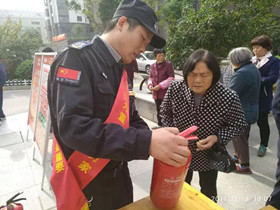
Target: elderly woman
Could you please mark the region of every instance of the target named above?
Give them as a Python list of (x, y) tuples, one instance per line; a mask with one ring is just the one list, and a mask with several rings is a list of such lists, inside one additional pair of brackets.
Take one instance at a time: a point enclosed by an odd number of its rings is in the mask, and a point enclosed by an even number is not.
[(239, 96), (248, 126), (244, 130), (243, 134), (233, 139), (234, 150), (234, 154), (232, 158), (234, 159), (236, 163), (240, 163), (237, 166), (236, 171), (242, 173), (252, 173), (249, 163), (249, 148), (248, 141), (250, 130), (250, 125), (256, 122), (258, 118), (258, 109), (259, 93), (261, 82), (261, 76), (258, 70), (254, 64), (252, 64), (251, 60), (253, 56), (251, 52), (248, 48), (244, 47), (239, 47), (231, 50), (228, 56), (232, 65), (234, 72), (229, 84), (229, 88), (237, 92)]
[(272, 47), (272, 43), (270, 39), (267, 35), (262, 35), (254, 38), (250, 43), (253, 48), (253, 52), (256, 56), (252, 58), (253, 63), (256, 65), (260, 72), (261, 76), (261, 81), (262, 81), (260, 90), (259, 99), (259, 115), (257, 123), (260, 130), (260, 137), (261, 141), (257, 156), (262, 157), (266, 154), (270, 133), (270, 129), (268, 121), (268, 115), (271, 109), (271, 105), (273, 97), (273, 85), (277, 80), (279, 76), (280, 62), (278, 58), (274, 57), (271, 53)]
[(247, 126), (238, 95), (233, 91), (226, 88), (218, 82), (221, 74), (219, 64), (215, 56), (206, 50), (200, 49), (191, 54), (184, 65), (183, 72), (184, 80), (172, 82), (166, 94), (161, 107), (161, 112), (162, 122), (164, 126), (172, 126), (176, 127), (181, 131), (193, 125), (197, 125), (198, 129), (195, 134), (199, 137), (200, 140), (190, 141), (189, 146), (192, 153), (192, 160), (186, 178), (186, 182), (190, 183), (192, 179), (193, 171), (198, 171), (200, 182), (201, 192), (210, 198), (216, 201), (217, 197), (217, 191), (216, 182), (218, 172), (209, 165), (209, 160), (208, 156), (209, 150), (215, 143), (219, 141), (225, 145), (233, 138), (240, 135), (243, 131), (243, 128)]
[(162, 126), (161, 119), (159, 114), (160, 106), (162, 102), (166, 92), (170, 84), (174, 79), (174, 73), (173, 66), (171, 62), (165, 60), (165, 50), (163, 49), (156, 49), (155, 48), (154, 53), (156, 60), (156, 62), (151, 65), (149, 78), (148, 81), (148, 89), (152, 92), (153, 98), (155, 101), (157, 113), (158, 126)]

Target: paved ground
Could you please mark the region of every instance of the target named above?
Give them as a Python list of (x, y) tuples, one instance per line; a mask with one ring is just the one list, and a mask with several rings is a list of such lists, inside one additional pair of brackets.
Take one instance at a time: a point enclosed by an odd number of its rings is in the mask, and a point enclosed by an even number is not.
[[(50, 171), (48, 166), (47, 177), (43, 185), (43, 190), (41, 190), (42, 174), (43, 172), (42, 167), (38, 162), (40, 158), (39, 152), (35, 150), (35, 161), (33, 158), (34, 145), (31, 134), (27, 140), (27, 129), (26, 125), (29, 100), (29, 92), (12, 92), (4, 91), (4, 109), (7, 113), (7, 119), (0, 127), (0, 156), (1, 160), (0, 165), (0, 205), (4, 204), (5, 201), (13, 195), (22, 191), (27, 200), (22, 202), (26, 210), (56, 210), (55, 203), (52, 192), (49, 188), (48, 181)], [(253, 171), (253, 175), (245, 175), (233, 173), (229, 174), (219, 173), (218, 180), (218, 184), (219, 204), (226, 209), (235, 209), (239, 210), (244, 209), (258, 209), (264, 206), (265, 200), (268, 199), (275, 182), (275, 174), (277, 158), (276, 153), (277, 134), (275, 123), (272, 117), (269, 118), (271, 129), (271, 133), (268, 151), (266, 156), (262, 158), (256, 157), (259, 141), (259, 135), (257, 126), (253, 124), (250, 136), (250, 146), (251, 166)], [(134, 201), (149, 195), (153, 159), (151, 158), (147, 161), (133, 161), (129, 163), (132, 178), (134, 187)], [(195, 173), (192, 185), (199, 190), (198, 177)], [(141, 80), (141, 76), (136, 75), (135, 89), (139, 84)], [(231, 142), (228, 146), (229, 153), (233, 151)], [(147, 121), (151, 128), (156, 125), (153, 122)], [(150, 98), (152, 94), (141, 94), (145, 97)], [(148, 93), (144, 88), (142, 92)], [(15, 111), (7, 112), (12, 109)], [(48, 159), (50, 158), (50, 153)]]

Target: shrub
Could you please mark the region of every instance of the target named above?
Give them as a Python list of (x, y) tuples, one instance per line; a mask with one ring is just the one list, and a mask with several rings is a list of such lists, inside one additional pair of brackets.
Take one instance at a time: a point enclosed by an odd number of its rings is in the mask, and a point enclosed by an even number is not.
[(20, 79), (31, 79), (32, 77), (32, 69), (31, 69), (33, 61), (32, 59), (31, 59), (23, 61), (19, 66), (18, 64), (18, 68), (17, 66), (15, 73), (19, 80)]

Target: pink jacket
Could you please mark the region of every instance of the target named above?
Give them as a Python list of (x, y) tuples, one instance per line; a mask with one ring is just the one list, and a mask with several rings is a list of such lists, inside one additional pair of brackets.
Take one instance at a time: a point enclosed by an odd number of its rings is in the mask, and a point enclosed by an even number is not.
[(174, 79), (174, 72), (173, 67), (171, 62), (165, 61), (163, 63), (159, 64), (155, 63), (151, 65), (150, 72), (150, 74), (148, 82), (148, 88), (150, 85), (154, 86), (158, 85), (160, 86), (160, 90), (158, 91), (153, 91), (153, 99), (163, 99), (166, 92), (169, 86)]

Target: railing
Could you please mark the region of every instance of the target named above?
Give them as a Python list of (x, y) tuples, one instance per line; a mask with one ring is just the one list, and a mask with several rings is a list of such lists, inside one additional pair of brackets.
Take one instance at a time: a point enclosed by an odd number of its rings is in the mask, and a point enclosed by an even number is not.
[(31, 80), (27, 80), (26, 79), (22, 80), (8, 80), (5, 82), (5, 86), (30, 86), (31, 84)]

